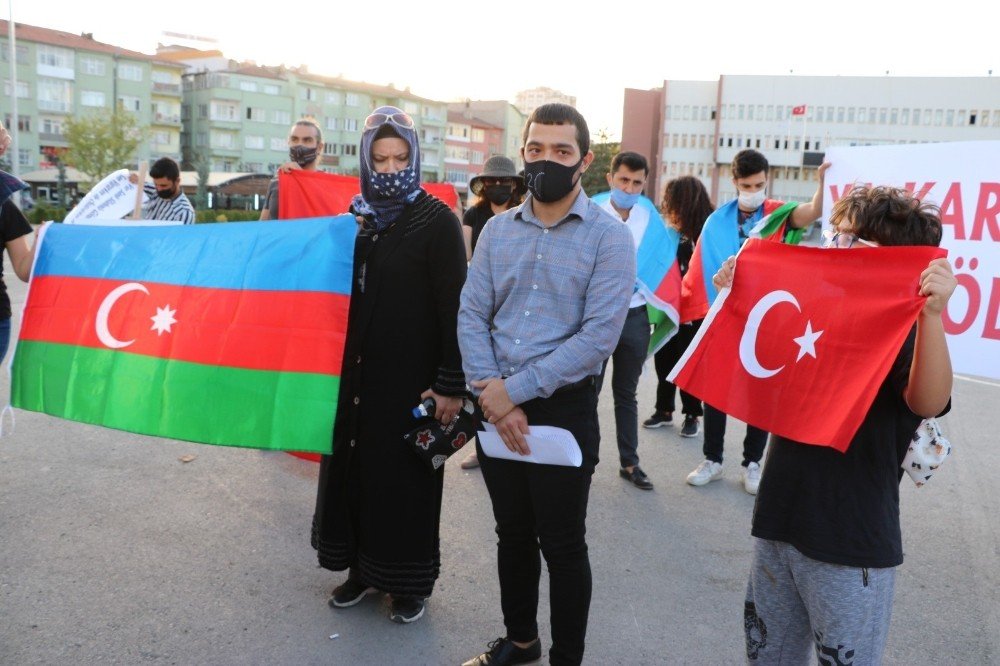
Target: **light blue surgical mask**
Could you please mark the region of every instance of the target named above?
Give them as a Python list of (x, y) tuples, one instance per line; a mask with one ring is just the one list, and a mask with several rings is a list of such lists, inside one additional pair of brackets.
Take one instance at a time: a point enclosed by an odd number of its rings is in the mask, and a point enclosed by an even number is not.
[(638, 201), (641, 194), (641, 192), (630, 194), (618, 188), (612, 187), (610, 191), (610, 197), (612, 202), (617, 208), (625, 210), (631, 209)]

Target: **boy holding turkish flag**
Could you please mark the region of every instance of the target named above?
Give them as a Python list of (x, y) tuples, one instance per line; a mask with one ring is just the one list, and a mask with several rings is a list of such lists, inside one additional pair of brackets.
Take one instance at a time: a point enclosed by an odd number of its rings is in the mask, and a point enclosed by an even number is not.
[[(919, 276), (919, 295), (926, 300), (847, 450), (773, 436), (755, 506), (752, 527), (754, 550), (744, 612), (747, 663), (807, 663), (813, 650), (823, 663), (880, 663), (891, 616), (896, 566), (902, 563), (899, 499), (900, 464), (920, 420), (949, 411), (952, 373), (941, 316), (957, 283), (946, 258), (932, 259)], [(883, 187), (857, 187), (837, 202), (831, 214), (832, 247), (858, 249), (882, 246), (937, 246), (942, 236), (938, 207), (921, 202), (903, 190)], [(735, 262), (731, 257), (713, 279), (719, 289), (732, 286)], [(814, 398), (838, 401), (836, 394)]]

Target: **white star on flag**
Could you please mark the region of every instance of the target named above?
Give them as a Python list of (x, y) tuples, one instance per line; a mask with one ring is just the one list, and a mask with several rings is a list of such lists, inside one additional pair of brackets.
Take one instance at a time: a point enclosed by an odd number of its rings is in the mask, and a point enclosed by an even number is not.
[(794, 342), (800, 347), (796, 360), (797, 363), (804, 356), (808, 354), (816, 359), (815, 341), (821, 336), (824, 331), (813, 331), (811, 325), (811, 321), (807, 321), (806, 329), (802, 336), (794, 338)]
[(168, 304), (162, 308), (157, 307), (157, 311), (156, 315), (152, 316), (153, 325), (150, 329), (157, 331), (159, 337), (163, 332), (171, 333), (171, 326), (177, 322), (173, 315), (176, 314), (176, 309), (172, 310)]

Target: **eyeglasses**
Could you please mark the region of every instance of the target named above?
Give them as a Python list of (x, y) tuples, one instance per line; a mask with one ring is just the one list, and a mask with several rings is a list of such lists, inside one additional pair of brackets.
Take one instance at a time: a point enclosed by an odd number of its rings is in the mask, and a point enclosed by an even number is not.
[(372, 113), (365, 119), (364, 126), (364, 130), (371, 130), (379, 127), (387, 123), (391, 123), (401, 128), (410, 130), (414, 129), (414, 121), (408, 114), (401, 112), (391, 114), (379, 113)]
[(840, 249), (849, 249), (856, 243), (869, 247), (880, 247), (877, 243), (865, 240), (860, 238), (854, 234), (845, 232), (839, 232), (832, 229), (828, 229), (823, 232), (824, 242), (824, 247), (834, 247)]

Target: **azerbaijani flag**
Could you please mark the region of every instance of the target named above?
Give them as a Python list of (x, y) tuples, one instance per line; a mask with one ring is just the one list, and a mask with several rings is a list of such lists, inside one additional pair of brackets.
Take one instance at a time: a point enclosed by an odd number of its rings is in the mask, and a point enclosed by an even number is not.
[(160, 227), (48, 225), (38, 250), (13, 364), (12, 405), (25, 409), (132, 432), (204, 443), (330, 453), (350, 298), (355, 224), (353, 215), (276, 223), (263, 222)]
[[(686, 323), (704, 318), (718, 294), (712, 282), (712, 278), (726, 260), (740, 251), (741, 242), (736, 227), (738, 216), (738, 199), (734, 199), (716, 210), (708, 217), (694, 249), (688, 270), (682, 281), (680, 304), (680, 322)], [(803, 230), (789, 230), (789, 215), (798, 206), (797, 202), (784, 203), (780, 201), (767, 199), (763, 205), (763, 217), (754, 229), (752, 236), (797, 244), (801, 238)]]
[[(646, 299), (650, 323), (654, 326), (647, 353), (653, 355), (676, 333), (678, 325), (681, 293), (681, 275), (676, 259), (680, 233), (665, 224), (653, 202), (644, 196), (640, 196), (636, 206), (640, 206), (648, 212), (648, 221), (637, 250), (637, 288)], [(610, 199), (610, 192), (602, 192), (591, 198), (594, 203), (604, 206)]]

